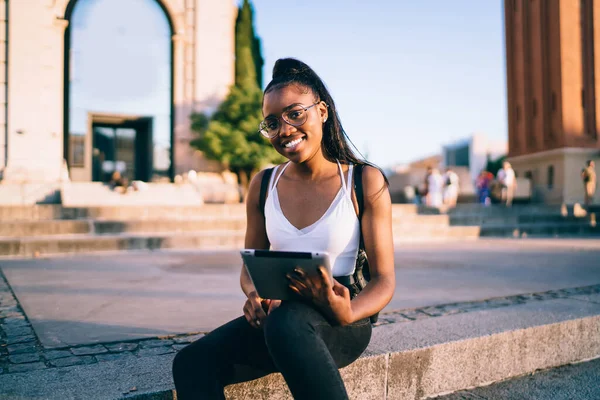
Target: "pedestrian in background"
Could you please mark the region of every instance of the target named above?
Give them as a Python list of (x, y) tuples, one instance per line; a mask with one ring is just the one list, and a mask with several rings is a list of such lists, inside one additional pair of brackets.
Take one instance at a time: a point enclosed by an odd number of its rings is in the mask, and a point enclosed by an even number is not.
[(516, 179), (514, 170), (512, 168), (510, 163), (504, 160), (503, 166), (498, 172), (496, 177), (498, 181), (502, 187), (502, 200), (509, 208), (512, 204), (516, 187)]
[(441, 207), (443, 204), (443, 200), (444, 180), (440, 172), (437, 168), (433, 168), (431, 173), (428, 177), (428, 206), (433, 207)]
[(457, 200), (459, 192), (459, 178), (457, 174), (448, 166), (444, 175), (444, 204), (449, 207), (455, 207), (457, 203)]
[(583, 181), (584, 187), (584, 204), (588, 205), (593, 203), (595, 194), (597, 181), (595, 169), (595, 164), (593, 160), (588, 160), (586, 163), (586, 167), (582, 170), (581, 175)]

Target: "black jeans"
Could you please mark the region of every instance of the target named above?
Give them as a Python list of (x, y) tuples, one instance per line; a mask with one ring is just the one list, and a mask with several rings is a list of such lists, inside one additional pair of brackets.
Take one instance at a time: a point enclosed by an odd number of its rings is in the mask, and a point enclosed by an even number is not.
[(357, 359), (367, 347), (371, 336), (371, 325), (368, 317), (347, 326), (332, 326), (315, 308), (300, 302), (284, 302), (268, 316), (261, 329), (252, 328), (243, 316), (221, 326), (195, 342), (182, 349), (176, 356), (173, 363), (173, 375), (178, 399), (224, 399), (224, 387), (229, 384), (254, 379), (275, 372), (281, 372), (295, 399), (323, 399), (332, 400), (349, 398), (338, 369), (348, 365)]

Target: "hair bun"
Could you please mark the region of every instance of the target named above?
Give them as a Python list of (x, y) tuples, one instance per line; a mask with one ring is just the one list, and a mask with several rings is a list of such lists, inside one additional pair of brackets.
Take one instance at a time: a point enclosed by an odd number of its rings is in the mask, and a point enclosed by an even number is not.
[(312, 73), (311, 68), (303, 62), (293, 58), (283, 58), (277, 60), (274, 66), (273, 71), (272, 78), (275, 79), (283, 77), (287, 77), (297, 75), (308, 75)]

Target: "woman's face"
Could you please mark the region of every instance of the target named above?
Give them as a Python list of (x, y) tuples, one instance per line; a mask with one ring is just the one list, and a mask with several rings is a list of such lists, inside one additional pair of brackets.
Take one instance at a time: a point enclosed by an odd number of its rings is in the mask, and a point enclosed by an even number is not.
[[(327, 116), (327, 108), (324, 102), (317, 102), (314, 94), (311, 90), (295, 85), (290, 85), (272, 90), (265, 95), (263, 103), (263, 117), (277, 119), (279, 126), (279, 134), (270, 139), (272, 146), (282, 155), (295, 163), (305, 162), (321, 151), (321, 145), (323, 133), (323, 123)], [(285, 113), (293, 119), (298, 113), (306, 112), (306, 120), (302, 125), (293, 126), (283, 121), (281, 114)], [(301, 107), (308, 108), (305, 112)]]

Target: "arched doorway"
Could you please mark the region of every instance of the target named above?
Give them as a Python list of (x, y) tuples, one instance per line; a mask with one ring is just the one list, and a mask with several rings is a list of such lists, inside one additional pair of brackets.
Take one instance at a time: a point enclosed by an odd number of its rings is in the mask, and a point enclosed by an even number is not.
[(72, 179), (78, 181), (107, 181), (115, 170), (130, 178), (147, 181), (171, 180), (173, 176), (173, 48), (172, 43), (173, 25), (166, 8), (159, 0), (71, 0), (66, 9), (65, 18), (69, 23), (65, 33), (65, 61), (64, 156), (68, 162)]

